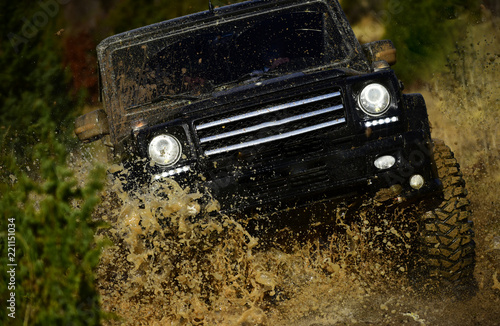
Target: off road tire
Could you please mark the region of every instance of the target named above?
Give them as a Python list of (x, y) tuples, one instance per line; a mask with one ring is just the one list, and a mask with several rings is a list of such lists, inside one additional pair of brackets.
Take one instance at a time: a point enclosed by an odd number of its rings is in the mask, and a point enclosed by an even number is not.
[(443, 195), (442, 202), (434, 209), (423, 214), (421, 221), (421, 256), (425, 271), (425, 275), (429, 277), (429, 284), (438, 284), (454, 290), (460, 289), (471, 289), (474, 283), (473, 276), (475, 261), (475, 244), (473, 240), (473, 224), (471, 220), (470, 202), (467, 198), (467, 192), (462, 174), (452, 151), (442, 141), (434, 140), (434, 155), (439, 177), (443, 185)]

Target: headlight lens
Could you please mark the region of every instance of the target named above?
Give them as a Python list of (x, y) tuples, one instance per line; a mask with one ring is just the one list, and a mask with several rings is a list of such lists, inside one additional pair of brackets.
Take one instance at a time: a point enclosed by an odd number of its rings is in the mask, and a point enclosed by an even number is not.
[(149, 144), (149, 156), (152, 161), (160, 165), (165, 166), (169, 166), (174, 164), (178, 162), (181, 156), (182, 152), (182, 147), (178, 139), (170, 135), (165, 134), (154, 137)]
[(359, 104), (362, 110), (366, 113), (372, 116), (378, 116), (386, 112), (390, 103), (390, 95), (387, 89), (382, 85), (377, 83), (373, 83), (365, 87), (360, 94), (359, 99)]

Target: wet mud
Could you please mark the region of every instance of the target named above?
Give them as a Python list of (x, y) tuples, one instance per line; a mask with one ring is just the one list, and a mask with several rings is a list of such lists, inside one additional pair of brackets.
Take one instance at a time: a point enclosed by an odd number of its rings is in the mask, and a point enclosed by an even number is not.
[(500, 325), (500, 240), (499, 201), (500, 187), (499, 110), (500, 104), (497, 79), (500, 74), (500, 41), (489, 23), (484, 23), (472, 29), (454, 56), (450, 56), (450, 73), (435, 76), (434, 80), (409, 91), (423, 92), (426, 98), (434, 137), (444, 140), (452, 149), (461, 164), (473, 209), (476, 249), (476, 292), (464, 297), (425, 284), (411, 273), (417, 263), (413, 259), (415, 228), (412, 209), (383, 209), (368, 205), (348, 214), (348, 207), (322, 204), (313, 212), (305, 210), (300, 213), (314, 215), (313, 221), (306, 230), (274, 229), (263, 236), (253, 227), (249, 230), (248, 221), (252, 219), (272, 219), (274, 216), (228, 216), (212, 211), (197, 219), (192, 218), (199, 212), (201, 194), (180, 187), (172, 180), (165, 180), (153, 189), (147, 189), (132, 195), (122, 191), (120, 183), (111, 177), (94, 217), (107, 223), (107, 227), (100, 229), (96, 236), (108, 238), (110, 243), (103, 251), (96, 278), (103, 309), (112, 316), (106, 325), (430, 325)]

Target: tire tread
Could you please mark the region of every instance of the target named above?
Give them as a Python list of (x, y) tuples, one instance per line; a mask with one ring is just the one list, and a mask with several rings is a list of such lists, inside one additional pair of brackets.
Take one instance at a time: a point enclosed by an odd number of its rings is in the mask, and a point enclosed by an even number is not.
[(423, 224), (421, 237), (422, 247), (422, 257), (430, 278), (441, 283), (446, 283), (452, 286), (462, 286), (473, 283), (473, 273), (475, 261), (475, 244), (473, 240), (473, 224), (471, 220), (470, 203), (467, 197), (467, 191), (465, 187), (465, 182), (458, 163), (451, 149), (441, 141), (434, 141), (434, 156), (439, 176), (443, 184), (443, 201), (434, 209), (422, 215)]

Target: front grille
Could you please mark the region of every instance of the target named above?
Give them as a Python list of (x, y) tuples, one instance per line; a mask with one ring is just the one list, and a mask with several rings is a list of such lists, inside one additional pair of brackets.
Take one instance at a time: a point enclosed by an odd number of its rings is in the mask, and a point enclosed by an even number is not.
[(342, 95), (340, 90), (331, 90), (304, 95), (292, 97), (265, 105), (249, 107), (240, 111), (214, 116), (196, 121), (195, 128), (204, 156), (211, 156), (250, 148), (261, 145), (267, 144), (301, 135), (307, 135), (339, 129), (346, 124), (345, 111), (342, 101)]

